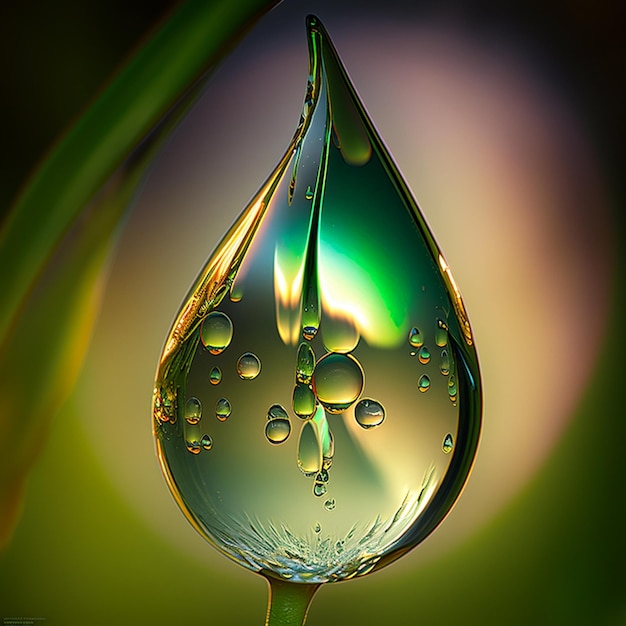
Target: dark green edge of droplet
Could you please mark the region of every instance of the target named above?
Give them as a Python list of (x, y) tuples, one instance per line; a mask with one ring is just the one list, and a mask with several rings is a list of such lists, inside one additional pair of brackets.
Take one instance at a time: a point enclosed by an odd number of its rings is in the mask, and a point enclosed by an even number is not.
[[(482, 387), (479, 362), (475, 345), (467, 343), (462, 336), (457, 338), (451, 334), (451, 354), (458, 367), (459, 400), (461, 414), (450, 466), (442, 483), (418, 522), (407, 535), (401, 538), (390, 552), (379, 561), (373, 571), (378, 570), (394, 561), (420, 543), (439, 526), (460, 496), (472, 469), (479, 443), (482, 424)], [(413, 195), (407, 185), (383, 140), (371, 121), (325, 28), (317, 17), (309, 15), (306, 23), (310, 34), (314, 32), (319, 39), (316, 45), (324, 45), (335, 58), (337, 65), (348, 88), (354, 104), (366, 125), (375, 152), (386, 157), (380, 159), (396, 189), (414, 215), (420, 234), (426, 242), (434, 262), (440, 272), (438, 259), (441, 252)], [(449, 299), (454, 302), (455, 295), (448, 285)]]

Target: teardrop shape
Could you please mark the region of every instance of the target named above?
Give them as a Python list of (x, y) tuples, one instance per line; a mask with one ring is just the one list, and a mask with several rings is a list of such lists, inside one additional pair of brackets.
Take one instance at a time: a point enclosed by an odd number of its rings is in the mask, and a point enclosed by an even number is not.
[[(312, 16), (308, 18), (309, 70), (304, 107), (294, 137), (284, 156), (208, 260), (184, 302), (165, 343), (155, 383), (154, 417), (159, 459), (182, 510), (208, 540), (243, 566), (297, 582), (314, 583), (351, 578), (380, 568), (424, 539), (443, 519), (458, 496), (470, 472), (479, 437), (481, 414), (481, 382), (474, 340), (461, 296), (450, 270), (414, 200), (355, 91), (323, 26)], [(169, 391), (176, 390), (175, 398), (197, 398), (203, 406), (217, 406), (227, 398), (236, 403), (237, 419), (212, 431), (213, 453), (197, 455), (203, 433), (186, 432), (187, 421), (167, 422)], [(258, 383), (226, 374), (218, 386), (207, 381), (212, 367), (231, 372), (243, 353), (259, 355), (264, 367)], [(329, 544), (343, 546), (330, 560), (311, 531), (321, 511)], [(445, 345), (450, 376), (441, 377), (439, 358), (431, 359), (429, 347)], [(455, 432), (454, 454), (442, 454), (442, 441)], [(292, 428), (297, 428), (297, 443), (287, 438)], [(300, 418), (291, 424), (285, 406)], [(407, 357), (407, 348), (417, 350), (418, 360)], [(332, 497), (321, 503), (319, 497), (332, 488)]]

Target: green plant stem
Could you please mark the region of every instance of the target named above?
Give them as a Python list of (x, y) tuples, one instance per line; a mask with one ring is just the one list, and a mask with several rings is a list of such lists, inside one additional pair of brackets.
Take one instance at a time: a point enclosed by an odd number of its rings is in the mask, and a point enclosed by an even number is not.
[(294, 583), (268, 576), (269, 589), (269, 598), (266, 622), (266, 626), (301, 626), (305, 623), (308, 611), (313, 597), (321, 584)]

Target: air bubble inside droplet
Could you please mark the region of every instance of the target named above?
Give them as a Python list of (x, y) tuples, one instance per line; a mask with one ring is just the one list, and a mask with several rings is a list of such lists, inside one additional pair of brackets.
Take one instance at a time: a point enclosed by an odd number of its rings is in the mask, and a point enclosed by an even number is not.
[(220, 398), (216, 404), (215, 413), (218, 420), (222, 421), (226, 421), (231, 414), (232, 409), (229, 400), (225, 398)]
[(297, 416), (301, 418), (309, 418), (315, 411), (316, 402), (315, 401), (315, 396), (311, 388), (307, 385), (303, 383), (297, 383), (294, 388), (292, 399), (292, 403), (293, 409)]
[(441, 353), (441, 359), (440, 370), (442, 375), (447, 376), (450, 372), (450, 357), (448, 352), (445, 348)]
[(298, 348), (296, 370), (296, 381), (300, 383), (310, 384), (315, 366), (315, 355), (309, 343), (302, 342)]
[(431, 383), (430, 379), (427, 374), (426, 376), (425, 374), (420, 377), (418, 384), (419, 391), (423, 393), (428, 391), (430, 388)]
[(418, 354), (418, 358), (421, 364), (427, 364), (430, 362), (431, 356), (430, 350), (426, 346), (422, 346), (419, 351)]
[(216, 385), (220, 383), (222, 379), (222, 373), (219, 367), (213, 367), (210, 372), (209, 375), (209, 381), (212, 385)]
[(265, 422), (265, 435), (268, 441), (273, 444), (280, 444), (287, 440), (291, 431), (291, 425), (289, 419), (280, 418), (276, 418)]
[(315, 368), (313, 376), (313, 388), (318, 399), (329, 413), (341, 413), (354, 403), (360, 395), (364, 384), (363, 370), (358, 362), (352, 355), (329, 353), (319, 360)]
[(185, 417), (186, 421), (190, 424), (197, 424), (200, 420), (202, 416), (202, 408), (201, 403), (199, 399), (195, 397), (190, 397), (187, 401), (185, 405)]
[(418, 348), (422, 346), (424, 342), (423, 334), (421, 332), (417, 327), (413, 327), (409, 332), (408, 341), (412, 347)]
[(437, 326), (435, 332), (435, 344), (439, 347), (443, 347), (447, 345), (448, 339), (448, 326), (443, 320), (439, 319), (437, 321)]
[(443, 441), (442, 448), (443, 452), (447, 454), (451, 452), (453, 448), (454, 444), (453, 436), (451, 434), (447, 434)]
[(376, 427), (382, 424), (385, 418), (385, 411), (383, 406), (375, 400), (369, 399), (362, 399), (357, 404), (354, 411), (355, 419), (360, 426), (365, 429), (368, 429)]
[(212, 354), (216, 355), (221, 353), (230, 345), (233, 335), (233, 325), (231, 320), (225, 313), (218, 311), (213, 311), (204, 319), (201, 325), (200, 334), (201, 341), (204, 347)]
[(302, 428), (298, 444), (298, 451), (297, 462), (300, 469), (305, 475), (310, 476), (317, 474), (322, 467), (322, 456), (320, 444), (315, 427), (311, 421), (306, 421)]
[(242, 355), (239, 359), (236, 367), (239, 377), (244, 380), (251, 380), (257, 377), (261, 370), (261, 363), (258, 357), (254, 353), (248, 352)]

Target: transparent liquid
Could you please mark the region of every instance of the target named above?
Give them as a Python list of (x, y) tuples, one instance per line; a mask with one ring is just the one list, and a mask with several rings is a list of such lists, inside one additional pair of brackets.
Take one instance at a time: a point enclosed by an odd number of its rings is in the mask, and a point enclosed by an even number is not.
[(393, 560), (421, 541), (439, 524), (458, 496), (470, 471), (480, 430), (480, 376), (468, 319), (457, 286), (417, 207), (359, 101), (323, 27), (312, 16), (308, 20), (310, 72), (303, 113), (294, 138), (283, 159), (210, 258), (185, 302), (167, 340), (156, 377), (153, 412), (157, 451), (169, 485), (185, 515), (215, 547), (244, 566), (295, 581), (326, 582), (365, 574)]

